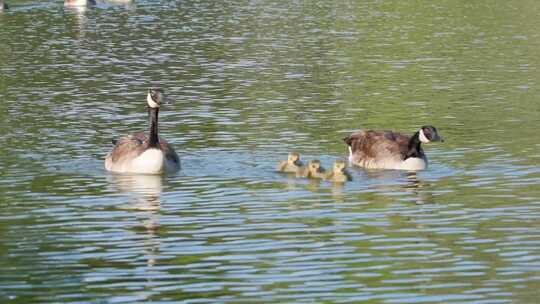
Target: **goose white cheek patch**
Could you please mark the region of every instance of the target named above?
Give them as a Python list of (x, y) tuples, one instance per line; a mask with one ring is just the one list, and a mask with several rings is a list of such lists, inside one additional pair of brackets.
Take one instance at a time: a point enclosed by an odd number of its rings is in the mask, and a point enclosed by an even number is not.
[(158, 108), (160, 106), (151, 98), (151, 94), (148, 94), (147, 97), (147, 102), (150, 107), (154, 108)]
[(422, 129), (420, 129), (419, 134), (419, 138), (422, 143), (429, 143), (430, 141), (425, 135)]

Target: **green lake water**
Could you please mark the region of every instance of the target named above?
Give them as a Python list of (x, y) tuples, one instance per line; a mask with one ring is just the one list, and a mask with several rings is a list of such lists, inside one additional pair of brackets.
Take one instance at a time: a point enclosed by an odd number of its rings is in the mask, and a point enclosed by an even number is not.
[[(90, 9), (64, 9), (62, 1), (11, 1), (9, 10), (0, 13), (0, 303), (135, 303), (139, 302), (236, 303), (538, 303), (540, 296), (540, 9), (540, 1), (262, 1), (136, 1), (133, 6), (102, 2)], [(359, 128), (390, 129), (412, 134), (424, 124), (435, 125), (446, 142), (423, 146), (430, 161), (428, 170), (413, 174), (405, 172), (350, 169), (354, 180), (342, 186), (293, 178), (274, 172), (277, 162), (293, 150), (301, 153), (304, 160), (318, 158), (328, 169), (334, 160), (348, 157), (342, 138)], [(184, 168), (177, 174), (168, 176), (120, 176), (107, 173), (102, 166), (112, 138), (147, 129), (145, 94), (148, 86), (161, 86), (171, 101), (160, 112), (160, 134), (178, 150)]]

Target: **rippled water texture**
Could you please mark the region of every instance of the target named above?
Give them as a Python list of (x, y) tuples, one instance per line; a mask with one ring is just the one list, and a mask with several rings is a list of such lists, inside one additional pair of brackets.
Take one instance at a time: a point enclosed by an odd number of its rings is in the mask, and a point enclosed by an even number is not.
[[(102, 2), (87, 10), (64, 9), (61, 1), (11, 1), (11, 9), (0, 14), (0, 303), (101, 303), (166, 302), (207, 303), (434, 303), (537, 303), (540, 296), (540, 73), (540, 2), (531, 0), (487, 1), (137, 1), (133, 6)], [(325, 167), (348, 153), (341, 139), (358, 128), (393, 129), (411, 133), (424, 123), (436, 126), (447, 142), (424, 146), (430, 160), (430, 168), (415, 175), (403, 172), (351, 169), (354, 180), (342, 186), (293, 178), (274, 172), (275, 164), (294, 149), (306, 159), (320, 158)], [(181, 154), (183, 171), (171, 176), (117, 176), (104, 172), (103, 162), (112, 138), (146, 129), (145, 89), (154, 84), (163, 87), (171, 100), (160, 113), (160, 132)]]

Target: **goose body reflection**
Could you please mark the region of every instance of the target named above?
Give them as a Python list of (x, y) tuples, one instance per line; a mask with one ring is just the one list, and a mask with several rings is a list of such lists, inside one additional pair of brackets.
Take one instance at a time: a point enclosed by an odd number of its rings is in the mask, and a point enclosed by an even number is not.
[(114, 147), (105, 160), (105, 167), (107, 171), (122, 173), (159, 174), (166, 172), (177, 172), (180, 168), (180, 159), (171, 145), (165, 140), (158, 136), (158, 113), (163, 100), (163, 90), (156, 88), (150, 88), (146, 97), (149, 110), (150, 129), (148, 135), (143, 132), (137, 133), (117, 140), (113, 140)]
[(124, 174), (114, 174), (107, 177), (118, 192), (128, 196), (130, 202), (122, 207), (123, 209), (134, 212), (132, 217), (136, 218), (144, 229), (135, 230), (144, 237), (137, 240), (136, 246), (140, 246), (145, 248), (145, 253), (147, 266), (153, 266), (155, 263), (155, 257), (159, 254), (160, 242), (160, 238), (156, 236), (159, 228), (161, 203), (162, 183), (162, 176), (156, 175)]
[(65, 0), (64, 3), (65, 6), (75, 7), (76, 6), (85, 6), (96, 5), (96, 1), (94, 0)]
[(435, 127), (431, 126), (424, 126), (411, 136), (405, 135), (397, 132), (389, 131), (362, 130), (347, 136), (344, 140), (349, 149), (349, 161), (354, 165), (366, 168), (408, 170), (412, 171), (423, 170), (427, 168), (427, 158), (421, 146), (422, 143), (427, 143), (440, 141), (444, 141), (439, 135)]
[(119, 192), (133, 196), (133, 201), (130, 205), (130, 208), (142, 211), (155, 211), (159, 210), (160, 204), (160, 198), (162, 190), (162, 176), (156, 175), (126, 174), (115, 174), (108, 177), (111, 179), (111, 183)]
[(2, 0), (0, 0), (0, 11), (2, 11), (9, 8), (9, 6)]

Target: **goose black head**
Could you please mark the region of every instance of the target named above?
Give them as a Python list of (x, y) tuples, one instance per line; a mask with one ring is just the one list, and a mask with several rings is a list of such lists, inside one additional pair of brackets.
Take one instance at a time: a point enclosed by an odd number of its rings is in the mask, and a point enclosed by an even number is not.
[(161, 105), (163, 101), (163, 90), (159, 88), (150, 88), (148, 91), (147, 100), (148, 106), (151, 108), (159, 108)]
[(439, 135), (436, 128), (430, 125), (425, 125), (427, 126), (422, 126), (420, 130), (419, 131), (419, 138), (422, 143), (437, 142), (444, 142), (444, 139), (440, 136)]

